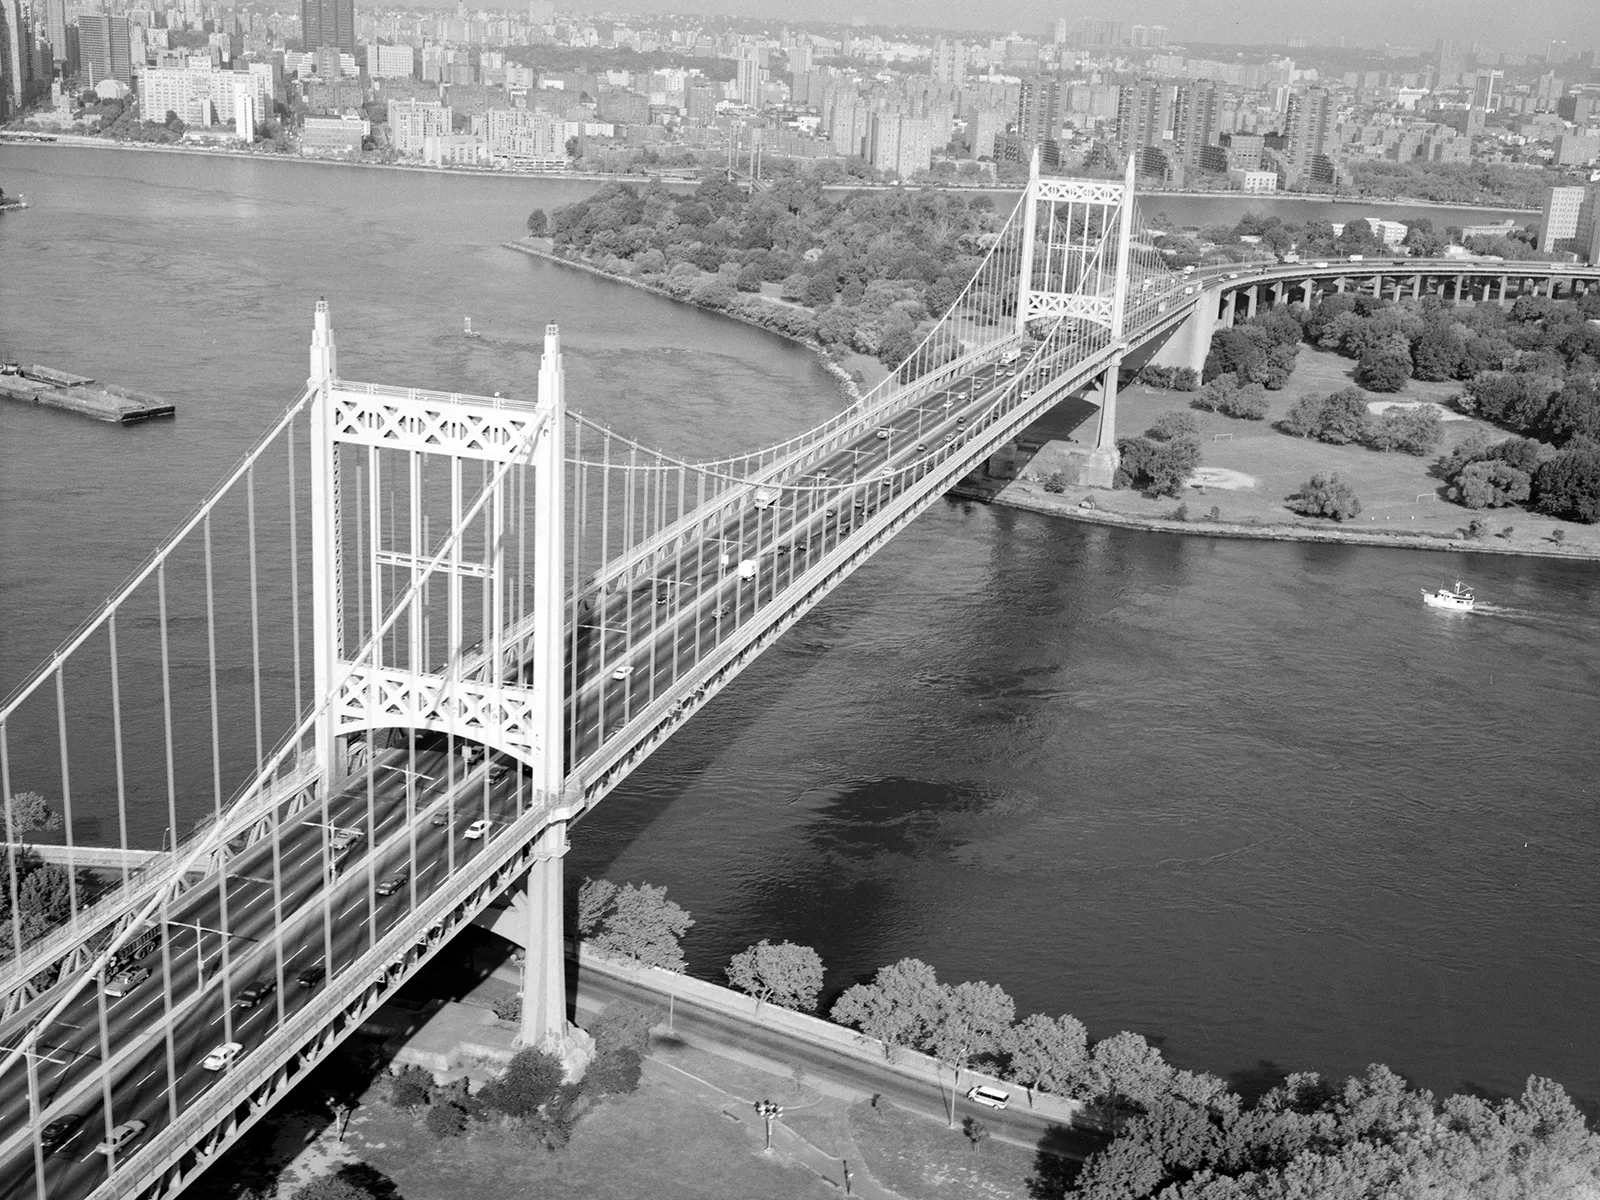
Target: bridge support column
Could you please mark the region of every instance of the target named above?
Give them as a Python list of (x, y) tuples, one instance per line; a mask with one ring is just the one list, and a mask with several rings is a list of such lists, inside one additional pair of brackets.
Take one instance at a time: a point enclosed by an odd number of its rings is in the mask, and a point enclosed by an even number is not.
[(1260, 291), (1259, 285), (1251, 285), (1246, 294), (1246, 319), (1253, 319), (1256, 315), (1259, 301)]
[(1272, 285), (1271, 291), (1273, 308), (1277, 308), (1283, 306), (1286, 287), (1288, 286), (1285, 282), (1280, 280)]
[[(339, 507), (339, 455), (334, 435), (331, 391), (337, 376), (336, 347), (326, 300), (318, 300), (315, 311), (308, 386), (316, 389), (310, 413), (312, 556), (313, 683), (316, 697), (328, 697), (332, 691), (344, 644), (340, 584), (342, 534)], [(347, 773), (347, 758), (338, 736), (338, 715), (330, 703), (314, 725), (315, 756), (322, 775), (323, 796), (337, 791)]]
[(1507, 276), (1501, 275), (1499, 282), (1499, 296), (1498, 301), (1503, 307), (1509, 303), (1508, 289), (1509, 287), (1509, 280)]
[(1313, 280), (1309, 278), (1303, 282), (1304, 294), (1304, 305), (1308, 311), (1314, 306), (1316, 294), (1315, 284)]
[(1463, 276), (1457, 275), (1454, 280), (1454, 304), (1459, 307), (1463, 302)]
[(1346, 276), (1340, 275), (1336, 280), (1336, 293), (1343, 294), (1346, 289)]
[(1234, 327), (1238, 296), (1238, 291), (1230, 290), (1224, 295), (1224, 305), (1221, 318), (1222, 328), (1230, 328)]
[(1121, 458), (1116, 443), (1115, 417), (1120, 365), (1115, 361), (1106, 371), (1101, 381), (1101, 406), (1095, 447), (1088, 457), (1080, 478), (1082, 483), (1092, 487), (1111, 488)]
[(521, 1035), (524, 1046), (546, 1049), (562, 1057), (570, 1040), (566, 1004), (563, 902), (563, 860), (568, 847), (566, 822), (555, 822), (542, 831), (534, 847), (535, 862), (528, 875), (526, 887), (526, 914), (525, 969)]
[(1423, 289), (1423, 283), (1422, 276), (1419, 274), (1413, 276), (1412, 283), (1412, 300), (1419, 301), (1422, 295)]

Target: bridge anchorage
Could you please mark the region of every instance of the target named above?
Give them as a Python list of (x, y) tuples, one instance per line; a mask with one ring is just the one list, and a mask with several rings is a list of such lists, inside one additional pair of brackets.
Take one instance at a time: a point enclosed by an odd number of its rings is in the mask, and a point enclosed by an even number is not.
[[(485, 397), (350, 381), (340, 376), (330, 312), (317, 304), (306, 388), (210, 497), (0, 709), (0, 786), (6, 806), (8, 929), (0, 949), (0, 1197), (173, 1196), (468, 924), (493, 919), (528, 948), (521, 1040), (566, 1051), (572, 1044), (563, 980), (561, 863), (572, 823), (596, 805), (764, 650), (947, 490), (1068, 395), (1098, 395), (1102, 407), (1087, 473), (1107, 484), (1115, 467), (1115, 391), (1123, 360), (1186, 321), (1195, 302), (1149, 244), (1134, 206), (1132, 182), (1042, 179), (1035, 163), (1024, 198), (989, 240), (975, 275), (904, 363), (859, 403), (803, 434), (744, 455), (698, 462), (666, 455), (566, 410), (559, 332), (551, 325), (532, 398)], [(43, 840), (65, 898), (47, 913), (36, 906), (38, 859), (20, 845)], [(45, 830), (28, 791), (50, 796), (62, 828)], [(225, 1070), (206, 1069), (207, 1052), (226, 1042), (240, 1047)], [(521, 898), (508, 915), (487, 916), (493, 900), (514, 889)]]

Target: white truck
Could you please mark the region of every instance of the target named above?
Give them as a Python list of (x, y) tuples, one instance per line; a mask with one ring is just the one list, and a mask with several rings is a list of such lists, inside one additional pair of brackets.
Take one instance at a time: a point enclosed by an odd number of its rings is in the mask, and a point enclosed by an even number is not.
[(777, 490), (768, 488), (760, 488), (754, 494), (753, 501), (756, 508), (761, 509), (768, 509), (774, 504), (778, 496)]

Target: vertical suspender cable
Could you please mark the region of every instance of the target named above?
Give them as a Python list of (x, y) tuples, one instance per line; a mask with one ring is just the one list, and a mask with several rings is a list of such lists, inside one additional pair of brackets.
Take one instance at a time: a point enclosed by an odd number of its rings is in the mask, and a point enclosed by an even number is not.
[(66, 848), (70, 923), (72, 928), (76, 929), (78, 917), (77, 874), (75, 861), (73, 809), (72, 811), (64, 686), (64, 665), (58, 665), (55, 672), (59, 750), (60, 757), (62, 798)]
[[(114, 753), (119, 827), (119, 846), (124, 852), (128, 851), (128, 831), (125, 774), (125, 764), (120, 705), (120, 686), (116, 616), (118, 610), (112, 609), (108, 615), (109, 661)], [(127, 887), (130, 873), (125, 853), (121, 869), (122, 885)]]

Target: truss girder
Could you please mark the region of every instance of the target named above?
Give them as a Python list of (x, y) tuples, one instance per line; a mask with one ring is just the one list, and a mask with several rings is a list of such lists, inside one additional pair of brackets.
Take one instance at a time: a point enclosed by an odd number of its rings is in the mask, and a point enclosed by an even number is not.
[(529, 764), (537, 763), (544, 748), (538, 732), (545, 700), (532, 688), (362, 665), (349, 668), (348, 682), (341, 688), (336, 705), (340, 734), (390, 727), (426, 729), (466, 738), (504, 751)]
[(368, 389), (340, 382), (331, 388), (333, 436), (341, 443), (455, 456), (501, 463), (513, 462), (526, 455), (526, 447), (544, 416), (533, 407), (508, 401), (465, 396), (449, 398), (398, 393), (393, 389)]

